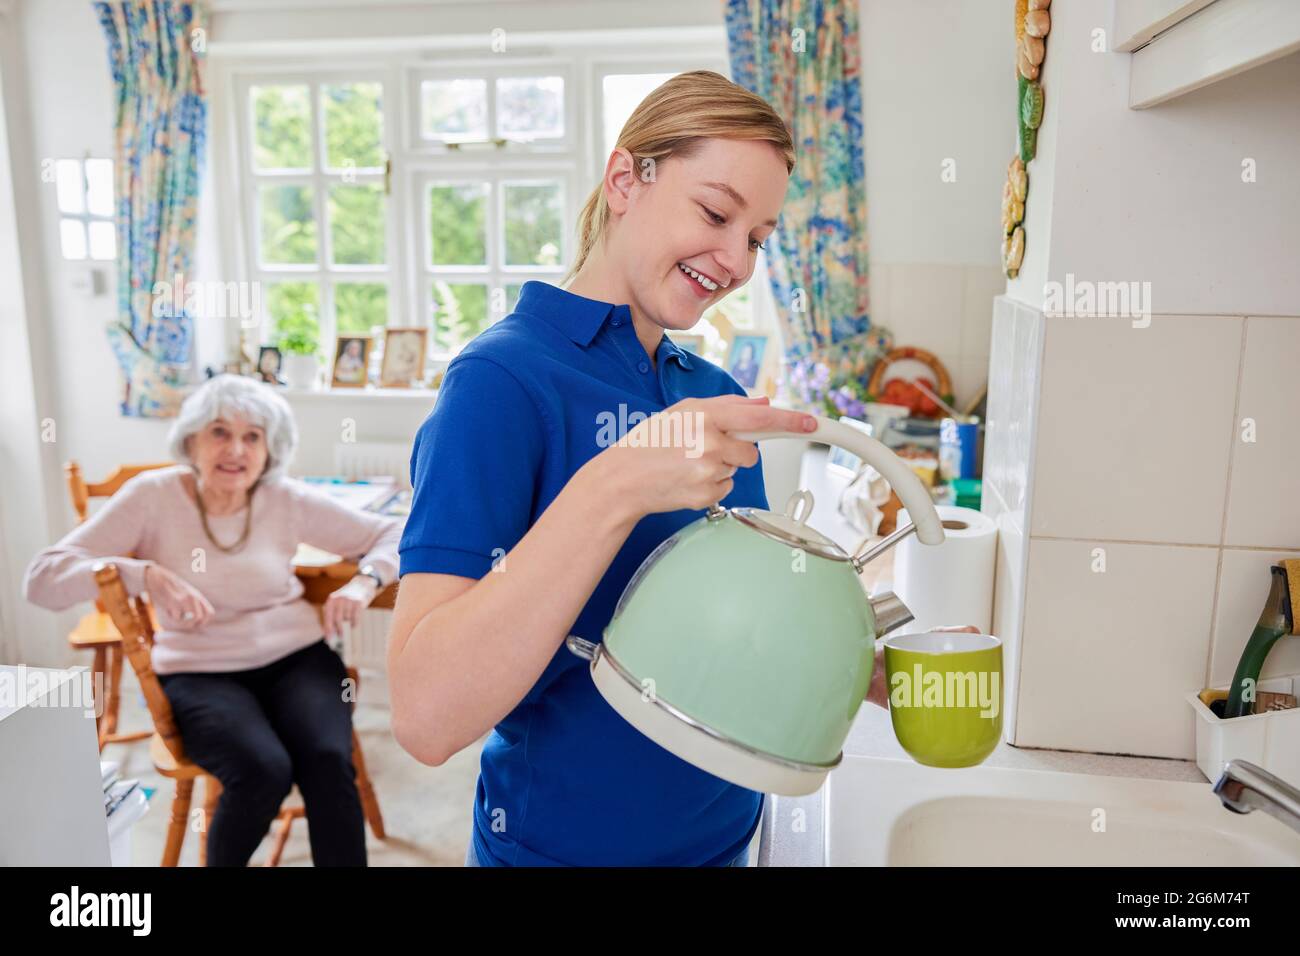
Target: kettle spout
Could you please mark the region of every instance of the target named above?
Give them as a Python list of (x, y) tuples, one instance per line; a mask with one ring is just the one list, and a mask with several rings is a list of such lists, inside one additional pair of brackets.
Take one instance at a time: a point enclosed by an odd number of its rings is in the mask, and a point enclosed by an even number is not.
[(871, 597), (869, 601), (875, 620), (875, 636), (878, 638), (913, 620), (914, 615), (894, 592), (890, 591)]

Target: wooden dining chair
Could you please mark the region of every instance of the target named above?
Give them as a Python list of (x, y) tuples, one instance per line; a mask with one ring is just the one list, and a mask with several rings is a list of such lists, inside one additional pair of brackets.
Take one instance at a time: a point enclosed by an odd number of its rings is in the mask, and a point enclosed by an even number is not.
[[(195, 779), (204, 778), (203, 839), (199, 846), (200, 865), (206, 865), (206, 836), (221, 790), (219, 781), (188, 758), (169, 702), (151, 663), (154, 626), (147, 600), (142, 595), (130, 599), (115, 563), (103, 561), (96, 563), (94, 573), (102, 602), (122, 636), (122, 648), (136, 675), (154, 724), (149, 753), (159, 774), (176, 782), (161, 866), (177, 866), (187, 828)], [(354, 728), (352, 736), (352, 756), (364, 815), (375, 837), (383, 841), (386, 837), (381, 811), (366, 766), (359, 738)], [(355, 563), (343, 562), (299, 573), (304, 577), (305, 596), (312, 604), (321, 605), (331, 592), (344, 585), (356, 572)], [(294, 820), (305, 817), (304, 806), (284, 806), (276, 817), (276, 831), (266, 866), (278, 866)], [(395, 581), (377, 596), (370, 608), (393, 608), (397, 587)], [(355, 689), (359, 688), (359, 673), (351, 666), (346, 669)]]
[[(126, 743), (151, 737), (151, 731), (117, 733), (123, 659), (121, 636), (101, 601), (97, 600), (95, 609), (84, 615), (68, 635), (69, 645), (75, 650), (93, 651), (92, 674), (95, 690), (103, 689), (103, 701), (98, 701), (97, 734), (100, 751), (109, 743)], [(120, 466), (103, 481), (90, 483), (85, 480), (79, 462), (72, 460), (65, 463), (65, 473), (72, 502), (79, 523), (86, 522), (90, 499), (111, 497), (129, 480), (142, 472), (170, 466), (170, 462)]]

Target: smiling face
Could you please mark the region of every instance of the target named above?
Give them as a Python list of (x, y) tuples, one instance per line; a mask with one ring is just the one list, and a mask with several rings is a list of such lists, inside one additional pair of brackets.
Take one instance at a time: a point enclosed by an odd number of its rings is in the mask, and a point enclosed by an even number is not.
[(246, 492), (263, 473), (268, 457), (264, 428), (232, 413), (229, 417), (218, 417), (188, 439), (188, 450), (202, 487), (227, 493)]
[(609, 255), (620, 267), (632, 310), (667, 330), (685, 330), (695, 325), (704, 311), (750, 280), (760, 246), (772, 234), (785, 196), (789, 175), (781, 153), (767, 142), (708, 138), (690, 155), (674, 155), (656, 165), (653, 181), (645, 182), (626, 150), (620, 150), (622, 173), (606, 176), (606, 195), (610, 208)]

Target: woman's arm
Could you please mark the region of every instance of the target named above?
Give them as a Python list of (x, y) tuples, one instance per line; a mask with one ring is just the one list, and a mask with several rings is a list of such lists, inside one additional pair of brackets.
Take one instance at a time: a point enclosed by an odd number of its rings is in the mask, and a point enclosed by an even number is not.
[(649, 513), (706, 507), (730, 494), (734, 470), (757, 463), (755, 444), (729, 437), (729, 431), (811, 430), (812, 417), (767, 407), (765, 401), (728, 397), (681, 402), (670, 411), (699, 415), (701, 445), (694, 449), (655, 447), (629, 439), (600, 453), (580, 469), (517, 544), (479, 580), (448, 574), (405, 574), (398, 598), (388, 657), (394, 735), (400, 744), (422, 762), (436, 766), (480, 737), (518, 705), (543, 672), (638, 519)]
[[(396, 519), (362, 511), (343, 504), (305, 483), (293, 482), (296, 503), (294, 529), (297, 540), (358, 562), (361, 568), (371, 566), (387, 586), (396, 579), (399, 565), (398, 551), (403, 525)], [(362, 611), (372, 603), (381, 588), (373, 578), (359, 573), (345, 585), (331, 593), (322, 610), (322, 625), (327, 636), (338, 635), (343, 623), (358, 624)]]
[(396, 579), (399, 565), (398, 548), (402, 532), (402, 524), (398, 519), (367, 512), (342, 503), (304, 482), (289, 478), (294, 490), (296, 502), (295, 530), (299, 541), (357, 562), (361, 566), (371, 564), (387, 584)]
[(133, 596), (146, 590), (145, 571), (153, 562), (129, 557), (139, 546), (150, 509), (150, 499), (157, 485), (142, 476), (136, 476), (126, 483), (93, 515), (58, 542), (37, 554), (26, 569), (23, 585), (24, 598), (38, 606), (57, 611), (98, 597), (98, 588), (91, 569), (98, 560), (110, 559), (117, 565), (128, 593)]
[(639, 517), (602, 456), (595, 457), (575, 475), (518, 544), (479, 581), (455, 575), (410, 573), (403, 577), (390, 636), (388, 670), (394, 734), (401, 746), (422, 762), (435, 766), (481, 737), (516, 706), (541, 676)]

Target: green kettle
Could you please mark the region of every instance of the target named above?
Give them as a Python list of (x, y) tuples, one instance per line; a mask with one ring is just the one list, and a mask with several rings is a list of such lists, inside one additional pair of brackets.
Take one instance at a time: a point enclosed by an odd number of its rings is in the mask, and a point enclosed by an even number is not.
[(884, 445), (849, 425), (821, 417), (812, 433), (770, 432), (737, 435), (749, 442), (772, 438), (803, 439), (840, 446), (876, 468), (898, 495), (913, 521), (863, 552), (852, 556), (806, 524), (813, 506), (810, 492), (796, 491), (783, 514), (752, 508), (711, 506), (707, 514), (670, 537), (648, 556), (625, 588), (599, 645), (571, 635), (566, 642), (571, 652), (590, 660), (590, 674), (603, 698), (638, 730), (678, 757), (725, 780), (761, 792), (795, 796), (815, 792), (842, 757), (842, 746), (870, 683), (876, 638), (913, 618), (893, 593), (869, 599), (857, 576), (864, 565), (914, 532), (928, 546), (945, 540), (941, 520), (921, 479)]

